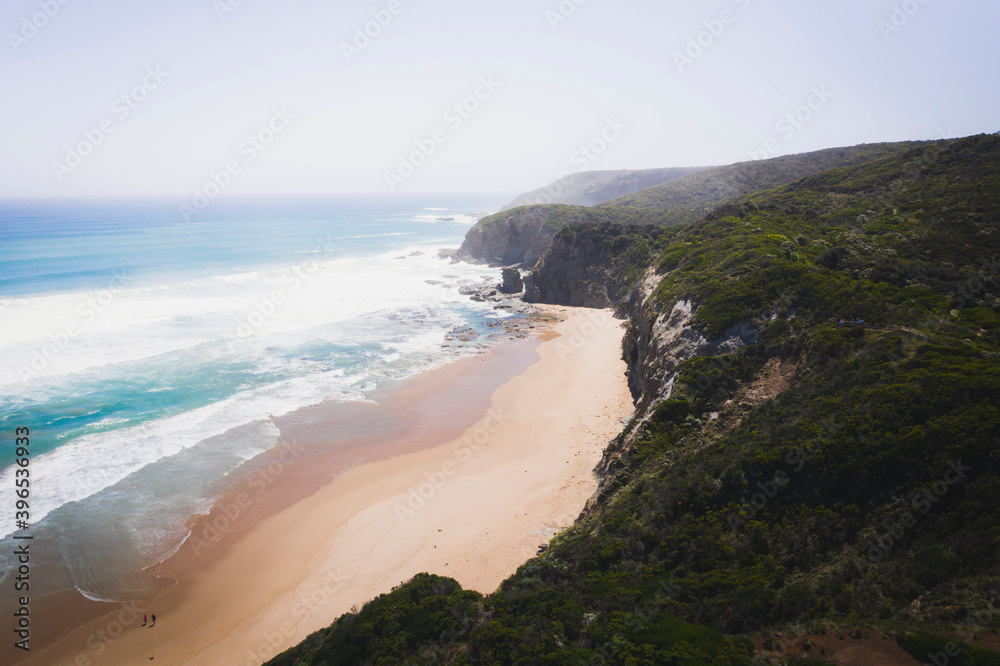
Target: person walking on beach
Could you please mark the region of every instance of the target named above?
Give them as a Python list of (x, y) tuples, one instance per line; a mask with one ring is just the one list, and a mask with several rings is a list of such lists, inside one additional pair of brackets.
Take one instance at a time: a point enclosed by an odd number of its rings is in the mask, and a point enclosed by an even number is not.
[(151, 629), (154, 625), (155, 626), (156, 619), (156, 615), (154, 614), (152, 614), (151, 619), (152, 617), (152, 622), (150, 626)]
[(146, 615), (144, 615), (143, 620), (143, 622), (141, 626), (146, 626), (148, 621), (148, 619)]

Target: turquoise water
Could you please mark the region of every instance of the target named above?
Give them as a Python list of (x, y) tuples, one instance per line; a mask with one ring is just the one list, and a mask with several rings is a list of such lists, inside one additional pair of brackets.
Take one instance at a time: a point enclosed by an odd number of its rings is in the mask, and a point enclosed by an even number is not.
[[(442, 347), (446, 332), (456, 326), (478, 327), (499, 314), (458, 294), (458, 283), (496, 275), (491, 269), (440, 259), (438, 249), (457, 247), (477, 216), (494, 209), (497, 202), (477, 200), (303, 200), (265, 200), (213, 206), (185, 223), (172, 202), (0, 202), (0, 431), (9, 434), (22, 425), (32, 428), (31, 532), (47, 543), (48, 564), (65, 573), (51, 585), (72, 584), (92, 598), (123, 598), (130, 594), (122, 576), (163, 560), (187, 538), (186, 519), (207, 510), (217, 497), (218, 481), (278, 442), (272, 418), (312, 403), (365, 400), (377, 387), (433, 367), (476, 348)], [(13, 515), (0, 515), (0, 538), (14, 533)], [(0, 485), (13, 487), (13, 466), (0, 468)], [(4, 461), (12, 459), (12, 435), (0, 443)]]

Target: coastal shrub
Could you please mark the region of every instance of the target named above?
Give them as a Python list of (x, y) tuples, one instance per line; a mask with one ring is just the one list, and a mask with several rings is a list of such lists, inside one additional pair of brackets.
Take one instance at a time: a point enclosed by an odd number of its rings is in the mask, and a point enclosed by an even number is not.
[[(572, 251), (603, 247), (600, 265), (610, 285), (636, 279), (643, 262), (669, 273), (645, 304), (647, 321), (669, 312), (680, 298), (695, 303), (694, 328), (711, 340), (745, 324), (749, 345), (721, 356), (692, 358), (678, 366), (671, 398), (657, 406), (633, 441), (621, 435), (611, 444), (597, 497), (577, 523), (484, 599), (420, 578), (308, 639), (289, 663), (318, 664), (328, 645), (352, 651), (359, 663), (422, 663), (419, 650), (435, 645), (432, 635), (455, 611), (469, 623), (440, 663), (499, 664), (576, 663), (753, 663), (745, 635), (809, 623), (855, 627), (885, 623), (901, 631), (900, 644), (920, 661), (947, 648), (947, 640), (914, 627), (914, 601), (920, 600), (922, 628), (952, 625), (988, 607), (984, 591), (1000, 587), (1000, 335), (996, 317), (1000, 286), (989, 268), (999, 242), (1000, 136), (910, 146), (815, 174), (774, 190), (754, 192), (664, 236), (599, 224), (574, 227)], [(960, 643), (962, 663), (995, 664), (995, 653)], [(794, 381), (775, 382), (775, 360), (795, 364)], [(865, 319), (869, 327), (840, 327), (839, 319)], [(781, 254), (792, 238), (798, 259)]]
[(946, 663), (958, 666), (1000, 666), (1000, 653), (977, 646), (946, 638), (925, 631), (913, 630), (900, 634), (896, 641), (909, 654), (922, 663)]
[(343, 615), (328, 628), (315, 633), (298, 646), (281, 654), (269, 662), (267, 666), (307, 666), (323, 664), (330, 666), (350, 666), (362, 664), (422, 664), (453, 650), (456, 643), (464, 642), (469, 628), (478, 618), (478, 609), (483, 596), (476, 592), (463, 590), (455, 580), (429, 574), (418, 574), (412, 580), (366, 604), (360, 611)]

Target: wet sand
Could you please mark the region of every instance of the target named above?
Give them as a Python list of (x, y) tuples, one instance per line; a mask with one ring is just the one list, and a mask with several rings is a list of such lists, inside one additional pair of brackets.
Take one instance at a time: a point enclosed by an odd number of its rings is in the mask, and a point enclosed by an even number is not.
[[(609, 312), (567, 308), (550, 308), (565, 320), (527, 341), (500, 343), (490, 353), (428, 372), (379, 397), (377, 405), (320, 405), (275, 419), (282, 433), (283, 447), (258, 459), (207, 515), (192, 523), (192, 536), (176, 554), (151, 573), (171, 582), (168, 592), (130, 605), (90, 602), (73, 591), (31, 602), (36, 626), (49, 628), (33, 635), (29, 664), (141, 664), (260, 664), (350, 610), (424, 570), (454, 578), (466, 587), (488, 594), (554, 535), (572, 523), (597, 485), (591, 471), (632, 407), (620, 358), (621, 325)], [(140, 627), (143, 615), (156, 613), (156, 627)], [(336, 447), (325, 446), (334, 437), (340, 441)]]

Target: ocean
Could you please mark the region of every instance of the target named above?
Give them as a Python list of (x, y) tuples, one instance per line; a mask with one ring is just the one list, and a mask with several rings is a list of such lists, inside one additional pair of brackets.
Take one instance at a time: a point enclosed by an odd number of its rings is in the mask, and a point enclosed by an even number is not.
[[(207, 513), (220, 494), (220, 481), (279, 442), (273, 418), (305, 406), (329, 402), (370, 400), (372, 391), (482, 349), (488, 336), (464, 343), (444, 339), (457, 326), (485, 333), (488, 320), (508, 316), (458, 293), (459, 283), (500, 276), (497, 270), (438, 257), (439, 248), (457, 248), (469, 227), (501, 202), (454, 198), (417, 200), (313, 199), (217, 202), (186, 222), (173, 201), (0, 202), (0, 486), (13, 503), (15, 428), (30, 427), (30, 527), (26, 532), (47, 545), (33, 562), (50, 573), (31, 587), (37, 595), (73, 586), (91, 599), (117, 601), (152, 592), (129, 588), (129, 576), (166, 559), (186, 540), (190, 516)], [(0, 512), (0, 562), (8, 580), (16, 526), (12, 509)]]

